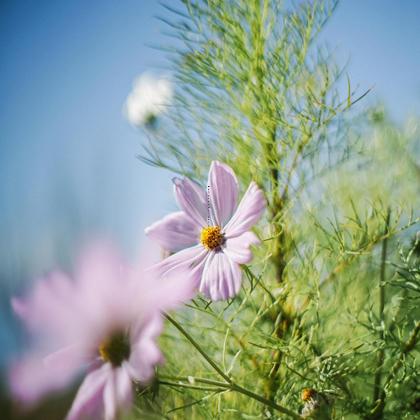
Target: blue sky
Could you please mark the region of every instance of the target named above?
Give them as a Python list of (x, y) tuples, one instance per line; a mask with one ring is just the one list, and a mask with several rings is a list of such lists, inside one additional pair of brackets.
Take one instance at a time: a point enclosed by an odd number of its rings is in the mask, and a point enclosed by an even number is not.
[[(0, 4), (0, 180), (0, 286), (3, 292), (3, 306), (0, 301), (0, 325), (10, 321), (7, 302), (8, 296), (29, 278), (66, 261), (64, 249), (73, 254), (86, 238), (97, 235), (111, 237), (129, 254), (133, 255), (143, 237), (142, 233), (145, 226), (174, 208), (171, 192), (171, 174), (145, 166), (134, 157), (140, 150), (142, 135), (127, 123), (121, 113), (122, 105), (136, 75), (146, 70), (161, 70), (167, 65), (163, 53), (145, 46), (149, 44), (165, 45), (169, 40), (160, 32), (165, 28), (154, 16), (165, 12), (156, 0), (93, 1), (3, 0)], [(402, 121), (407, 114), (420, 113), (420, 24), (420, 2), (413, 0), (343, 0), (335, 15), (322, 35), (322, 39), (335, 49), (340, 62), (350, 59), (348, 71), (354, 86), (360, 86), (360, 92), (375, 86), (369, 101), (384, 100), (396, 121)], [(0, 347), (5, 351), (13, 346), (9, 328), (0, 328)]]
[(336, 47), (337, 54), (341, 62), (349, 61), (348, 72), (353, 83), (360, 86), (362, 90), (370, 87), (374, 87), (370, 100), (378, 99), (383, 100), (394, 118), (399, 122), (403, 121), (408, 114), (420, 114), (420, 27), (418, 19), (420, 15), (420, 2), (416, 0), (342, 0), (334, 16), (329, 23), (322, 37), (331, 47)]

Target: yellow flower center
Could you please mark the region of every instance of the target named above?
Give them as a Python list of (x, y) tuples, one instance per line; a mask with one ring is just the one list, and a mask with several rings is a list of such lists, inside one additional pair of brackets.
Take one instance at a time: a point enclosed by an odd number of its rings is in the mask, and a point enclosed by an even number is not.
[(209, 226), (202, 229), (200, 237), (200, 241), (208, 250), (212, 250), (220, 246), (224, 242), (224, 237), (221, 231), (221, 226)]
[(124, 360), (126, 360), (129, 358), (131, 349), (129, 339), (126, 333), (122, 332), (116, 332), (108, 338), (101, 343), (98, 349), (99, 354), (101, 358), (104, 362), (110, 362), (114, 366), (120, 366)]
[(301, 399), (304, 401), (308, 401), (316, 396), (316, 392), (314, 389), (310, 388), (304, 388), (302, 391), (301, 395)]

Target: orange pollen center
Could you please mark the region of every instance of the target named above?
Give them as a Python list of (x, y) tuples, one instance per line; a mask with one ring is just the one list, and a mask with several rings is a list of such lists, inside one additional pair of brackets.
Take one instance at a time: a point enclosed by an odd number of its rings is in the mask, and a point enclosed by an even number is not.
[(301, 399), (304, 401), (308, 401), (316, 396), (316, 392), (314, 389), (310, 388), (306, 388), (302, 390)]
[(208, 250), (212, 250), (219, 247), (223, 243), (224, 237), (221, 231), (221, 226), (209, 226), (202, 229), (200, 236), (200, 241)]

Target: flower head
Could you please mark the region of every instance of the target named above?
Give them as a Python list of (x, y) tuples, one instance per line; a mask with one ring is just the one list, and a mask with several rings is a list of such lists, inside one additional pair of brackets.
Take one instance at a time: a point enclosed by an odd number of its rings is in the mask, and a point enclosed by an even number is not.
[(166, 111), (167, 107), (171, 102), (173, 93), (171, 84), (169, 80), (165, 78), (157, 78), (148, 74), (141, 74), (134, 82), (133, 89), (127, 98), (124, 106), (126, 117), (133, 125), (138, 126), (146, 125), (147, 126), (153, 126), (158, 116)]
[(24, 403), (33, 403), (48, 392), (61, 389), (70, 383), (81, 373), (86, 373), (68, 415), (68, 419), (89, 418), (100, 418), (113, 419), (121, 411), (129, 406), (132, 398), (132, 381), (144, 383), (153, 377), (155, 366), (163, 360), (156, 341), (162, 329), (161, 311), (170, 309), (191, 295), (191, 287), (187, 284), (177, 284), (151, 278), (151, 272), (146, 276), (140, 269), (128, 269), (111, 248), (102, 246), (91, 249), (81, 260), (73, 282), (62, 273), (55, 273), (36, 284), (34, 290), (24, 299), (14, 299), (12, 303), (15, 310), (24, 322), (36, 341), (33, 353), (11, 366), (10, 383), (13, 395)]
[(177, 272), (180, 278), (189, 277), (201, 292), (213, 300), (224, 300), (235, 296), (240, 290), (242, 275), (240, 264), (250, 263), (252, 256), (250, 246), (260, 243), (255, 234), (249, 230), (260, 218), (266, 205), (263, 193), (254, 182), (250, 184), (238, 206), (238, 181), (232, 169), (228, 165), (213, 160), (209, 173), (206, 191), (190, 180), (175, 178), (174, 183), (175, 196), (182, 211), (170, 214), (146, 229), (146, 235), (155, 240), (165, 249), (176, 254), (167, 258), (153, 268), (161, 273)]

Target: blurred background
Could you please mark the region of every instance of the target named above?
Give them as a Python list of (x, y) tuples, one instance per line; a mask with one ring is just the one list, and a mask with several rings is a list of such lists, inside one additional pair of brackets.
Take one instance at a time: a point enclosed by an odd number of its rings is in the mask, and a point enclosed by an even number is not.
[[(144, 133), (130, 125), (121, 111), (135, 77), (145, 71), (169, 74), (170, 65), (163, 50), (152, 47), (172, 45), (177, 42), (165, 35), (166, 26), (156, 16), (173, 18), (157, 0), (92, 1), (0, 0), (0, 288), (0, 367), (2, 371), (10, 357), (21, 349), (23, 340), (9, 306), (10, 295), (19, 293), (29, 282), (56, 266), (67, 268), (82, 245), (95, 238), (109, 237), (132, 259), (145, 242), (143, 231), (146, 226), (174, 208), (170, 174), (147, 166), (136, 158), (145, 139)], [(360, 109), (375, 102), (384, 101), (394, 122), (402, 123), (407, 116), (420, 113), (420, 30), (420, 2), (413, 0), (343, 0), (321, 37), (334, 51), (340, 63), (346, 64), (353, 86), (373, 90), (359, 105)], [(182, 7), (177, 1), (167, 1), (172, 6)]]

